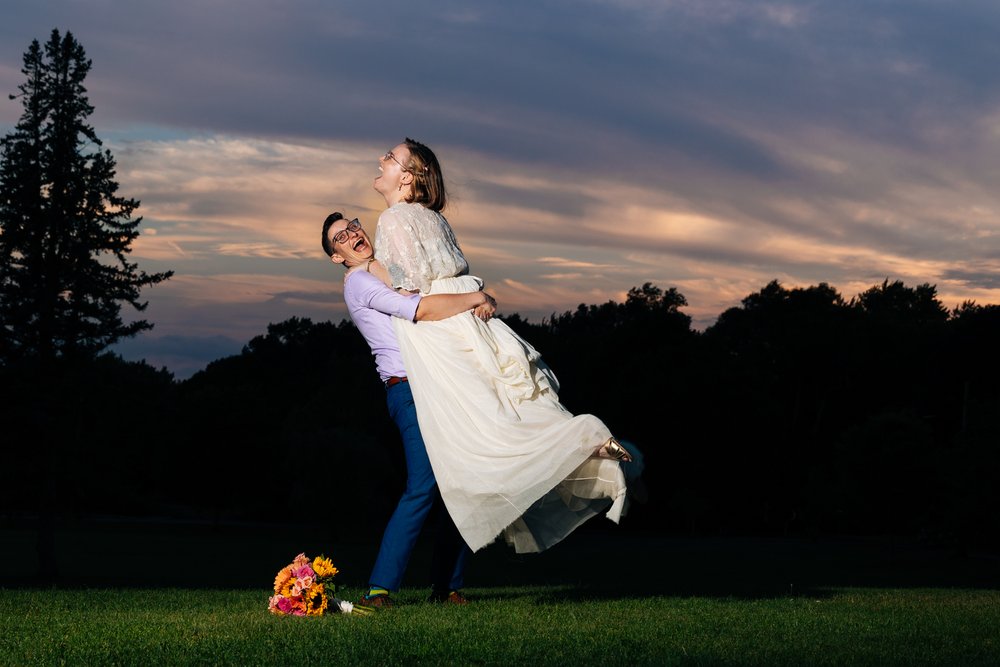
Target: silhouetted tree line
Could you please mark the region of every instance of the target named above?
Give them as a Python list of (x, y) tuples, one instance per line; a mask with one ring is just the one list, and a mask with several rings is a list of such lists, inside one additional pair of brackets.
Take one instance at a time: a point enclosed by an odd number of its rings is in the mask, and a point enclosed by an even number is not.
[[(597, 413), (618, 435), (639, 444), (647, 458), (648, 503), (636, 506), (622, 529), (770, 534), (904, 534), (960, 544), (998, 544), (1000, 451), (1000, 306), (965, 304), (949, 313), (930, 286), (885, 281), (848, 301), (827, 284), (789, 290), (774, 281), (725, 312), (704, 333), (692, 330), (682, 294), (647, 284), (629, 291), (626, 301), (582, 306), (535, 324), (514, 314), (504, 319), (541, 350), (562, 383), (560, 398), (572, 411)], [(381, 525), (404, 481), (401, 453), (368, 348), (354, 326), (294, 318), (268, 327), (237, 355), (218, 360), (186, 381), (175, 382), (167, 372), (107, 355), (64, 373), (53, 412), (31, 415), (38, 388), (33, 379), (3, 368), (4, 424), (13, 425), (14, 475), (4, 488), (4, 506), (32, 512), (37, 496), (33, 471), (38, 451), (31, 425), (41, 421), (67, 442), (51, 480), (63, 512), (101, 512), (260, 520), (319, 520), (346, 534)]]

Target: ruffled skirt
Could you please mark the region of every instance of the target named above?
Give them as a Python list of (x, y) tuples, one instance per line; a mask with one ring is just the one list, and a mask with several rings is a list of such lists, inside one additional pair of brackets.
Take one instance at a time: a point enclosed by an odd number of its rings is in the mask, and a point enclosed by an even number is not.
[[(533, 347), (497, 318), (484, 323), (469, 312), (442, 321), (415, 323), (393, 318), (414, 398), (421, 431), (444, 503), (467, 544), (475, 551), (502, 535), (520, 552), (537, 552), (552, 546), (593, 515), (605, 510), (609, 519), (618, 522), (625, 506), (626, 482), (619, 462), (592, 457), (596, 449), (613, 435), (594, 415), (572, 415), (557, 400), (558, 381)], [(462, 293), (480, 290), (482, 282), (471, 275), (435, 280), (430, 293)]]

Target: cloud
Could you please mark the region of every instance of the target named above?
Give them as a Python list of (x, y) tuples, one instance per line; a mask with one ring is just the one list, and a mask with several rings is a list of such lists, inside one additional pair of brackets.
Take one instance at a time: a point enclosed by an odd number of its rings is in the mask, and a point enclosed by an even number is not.
[(545, 274), (539, 274), (539, 277), (548, 280), (553, 280), (560, 281), (558, 280), (578, 282), (586, 276), (581, 273), (549, 273)]
[(1000, 260), (989, 266), (983, 264), (967, 269), (945, 269), (940, 276), (947, 281), (978, 290), (987, 290), (991, 292), (1000, 289)]
[(608, 269), (613, 267), (606, 264), (602, 265), (591, 262), (582, 261), (577, 259), (558, 257), (539, 257), (537, 261), (547, 265), (562, 268), (577, 268), (600, 269)]
[(589, 207), (597, 203), (597, 199), (579, 191), (579, 187), (573, 187), (571, 183), (566, 185), (538, 180), (516, 179), (512, 183), (505, 183), (494, 180), (468, 180), (461, 182), (461, 186), (468, 196), (475, 199), (479, 204), (512, 205), (533, 210), (580, 217), (586, 215)]
[(220, 243), (217, 247), (218, 254), (223, 255), (229, 255), (245, 257), (297, 259), (303, 258), (308, 254), (303, 251), (297, 251), (267, 243), (237, 243)]
[[(453, 170), (461, 174), (469, 163), (492, 174), (498, 188), (454, 186), (457, 197), (448, 214), (474, 269), (492, 284), (503, 285), (514, 306), (531, 314), (551, 312), (561, 298), (576, 301), (588, 293), (607, 298), (650, 280), (665, 286), (680, 284), (689, 277), (725, 273), (725, 267), (742, 267), (758, 279), (741, 278), (737, 284), (755, 290), (775, 276), (790, 281), (872, 280), (887, 275), (933, 281), (997, 248), (993, 234), (997, 195), (943, 172), (936, 179), (891, 182), (884, 191), (866, 192), (862, 174), (850, 173), (859, 190), (815, 187), (788, 192), (770, 183), (749, 191), (737, 180), (722, 180), (719, 196), (690, 196), (683, 190), (650, 190), (640, 185), (603, 183), (592, 177), (569, 182), (562, 171), (516, 165), (456, 149), (446, 156)], [(184, 298), (196, 303), (215, 293), (216, 301), (269, 303), (278, 294), (318, 294), (325, 288), (336, 299), (338, 272), (321, 258), (318, 241), (319, 223), (331, 209), (358, 212), (371, 233), (380, 201), (370, 188), (375, 147), (328, 144), (312, 148), (281, 141), (218, 139), (130, 144), (120, 157), (123, 189), (149, 201), (147, 190), (158, 193), (144, 209), (146, 223), (158, 232), (136, 242), (135, 256), (178, 270), (178, 280), (189, 282)], [(865, 168), (905, 174), (911, 154), (867, 156), (862, 146), (845, 141), (828, 150), (830, 164), (860, 164)], [(217, 203), (211, 210), (184, 208), (192, 192), (208, 192)], [(558, 281), (574, 291), (542, 292)], [(849, 169), (819, 170), (834, 179)], [(535, 281), (538, 289), (510, 289)], [(694, 308), (705, 309), (689, 295)]]
[(312, 147), (292, 143), (223, 137), (161, 141), (132, 141), (119, 145), (109, 142), (119, 161), (118, 177), (123, 191), (134, 193), (142, 202), (140, 210), (147, 226), (157, 229), (156, 238), (142, 238), (135, 251), (155, 253), (158, 259), (168, 259), (174, 251), (179, 259), (186, 256), (239, 255), (269, 257), (321, 257), (319, 238), (322, 221), (334, 208), (373, 219), (382, 199), (370, 188), (377, 164), (375, 147), (333, 146)]
[[(444, 164), (451, 198), (447, 214), (475, 271), (498, 296), (502, 310), (536, 317), (614, 298), (645, 282), (679, 287), (699, 327), (775, 277), (790, 287), (828, 281), (849, 297), (886, 278), (937, 283), (943, 301), (1000, 302), (1000, 194), (1000, 136), (999, 5), (931, 0), (903, 5), (858, 0), (797, 2), (720, 0), (528, 0), (476, 5), (448, 0), (429, 6), (409, 2), (351, 3), (242, 1), (147, 3), (8, 0), (0, 30), (0, 88), (16, 93), (21, 55), (32, 38), (46, 39), (55, 15), (79, 37), (95, 65), (87, 82), (97, 131), (118, 159), (121, 194), (140, 199), (145, 230), (132, 255), (147, 270), (176, 269), (175, 279), (147, 291), (157, 335), (248, 339), (288, 315), (341, 319), (340, 272), (320, 255), (319, 224), (333, 209), (359, 216), (371, 233), (383, 202), (371, 188), (377, 156), (407, 134), (431, 144)], [(17, 103), (0, 101), (0, 125), (12, 126), (19, 114)]]

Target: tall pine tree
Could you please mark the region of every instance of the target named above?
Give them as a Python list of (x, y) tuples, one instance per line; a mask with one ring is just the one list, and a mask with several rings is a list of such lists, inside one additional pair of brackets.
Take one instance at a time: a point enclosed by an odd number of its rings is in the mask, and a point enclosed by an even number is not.
[(92, 64), (72, 34), (54, 30), (44, 48), (35, 39), (23, 57), (25, 81), (19, 88), (23, 113), (15, 129), (0, 142), (0, 415), (4, 415), (11, 469), (21, 471), (17, 480), (37, 503), (39, 575), (46, 580), (56, 580), (55, 527), (58, 508), (76, 507), (87, 492), (77, 483), (81, 475), (96, 478), (102, 473), (87, 465), (89, 452), (108, 443), (99, 436), (121, 441), (129, 436), (113, 431), (116, 418), (114, 401), (93, 397), (94, 357), (114, 342), (152, 327), (146, 320), (123, 322), (120, 309), (124, 302), (142, 312), (147, 304), (139, 301), (140, 289), (171, 277), (172, 272), (146, 274), (127, 260), (141, 219), (131, 217), (140, 202), (119, 196), (113, 155), (105, 149), (87, 120), (93, 111), (83, 84)]
[(142, 218), (131, 217), (140, 202), (119, 196), (113, 155), (105, 149), (87, 120), (93, 111), (83, 83), (92, 66), (82, 47), (68, 31), (63, 37), (55, 29), (43, 49), (35, 39), (24, 56), (25, 82), (19, 86), (23, 113), (15, 129), (2, 140), (0, 160), (0, 363), (88, 359), (117, 341), (152, 327), (145, 319), (125, 323), (120, 316), (123, 301), (141, 312), (148, 304), (139, 301), (140, 289), (169, 278), (172, 272), (147, 274), (126, 259)]

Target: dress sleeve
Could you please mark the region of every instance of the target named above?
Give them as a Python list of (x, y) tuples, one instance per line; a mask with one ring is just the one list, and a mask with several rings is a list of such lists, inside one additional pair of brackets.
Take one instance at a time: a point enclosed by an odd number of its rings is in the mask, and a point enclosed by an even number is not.
[(467, 272), (468, 265), (458, 246), (451, 228), (439, 214), (417, 205), (408, 205), (404, 207), (393, 207), (383, 212), (379, 219), (375, 243), (375, 255), (387, 270), (393, 287), (426, 293), (430, 290), (432, 281), (438, 278), (456, 276)]

